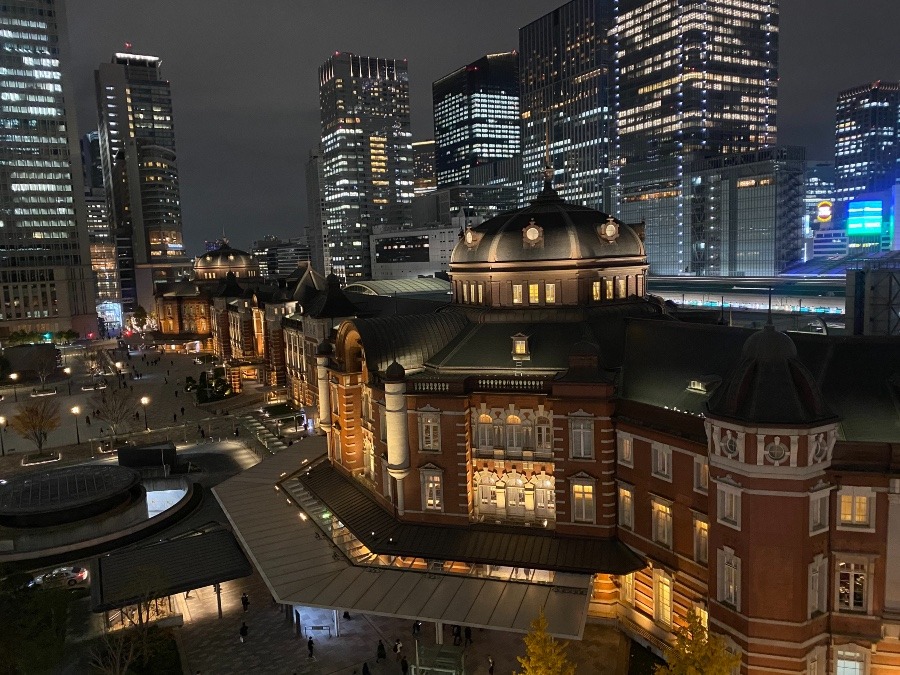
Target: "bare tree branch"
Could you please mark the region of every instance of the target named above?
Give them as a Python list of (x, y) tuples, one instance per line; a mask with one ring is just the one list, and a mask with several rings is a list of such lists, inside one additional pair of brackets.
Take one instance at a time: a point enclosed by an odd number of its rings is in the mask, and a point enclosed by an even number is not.
[(19, 404), (17, 413), (9, 419), (9, 424), (18, 435), (31, 442), (36, 446), (39, 453), (43, 450), (48, 434), (60, 425), (60, 418), (59, 405), (56, 401), (46, 398), (42, 398), (32, 402)]
[(138, 411), (138, 402), (130, 391), (116, 390), (114, 394), (104, 392), (91, 398), (91, 404), (94, 408), (96, 418), (105, 422), (110, 426), (114, 440), (118, 435), (129, 432)]

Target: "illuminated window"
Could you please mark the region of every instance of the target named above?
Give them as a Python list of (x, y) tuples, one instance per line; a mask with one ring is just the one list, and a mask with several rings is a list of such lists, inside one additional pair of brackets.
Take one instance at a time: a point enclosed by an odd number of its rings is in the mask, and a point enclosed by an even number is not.
[(506, 421), (506, 448), (509, 450), (521, 450), (523, 443), (523, 430), (520, 417), (513, 415), (508, 415)]
[(512, 284), (512, 299), (514, 304), (523, 304), (523, 286), (520, 284)]
[(477, 439), (479, 448), (489, 448), (493, 447), (493, 418), (488, 414), (481, 414), (478, 419), (478, 426)]
[(613, 299), (613, 279), (604, 279), (604, 299), (609, 300)]
[(862, 528), (869, 528), (874, 522), (874, 493), (870, 488), (846, 487), (839, 492), (839, 504), (840, 518), (839, 527)]
[(673, 587), (673, 578), (663, 570), (659, 568), (654, 568), (653, 573), (653, 588), (654, 620), (663, 626), (668, 627), (672, 625)]
[(594, 492), (594, 480), (579, 478), (573, 479), (572, 488), (572, 503), (573, 509), (572, 514), (573, 522), (593, 523), (595, 519)]
[(592, 299), (595, 301), (601, 301), (601, 281), (594, 281), (592, 284)]
[(732, 549), (726, 547), (718, 551), (718, 600), (740, 610), (741, 580), (741, 562)]
[(440, 413), (428, 413), (420, 415), (420, 435), (421, 449), (426, 450), (435, 451), (440, 450)]
[(709, 526), (705, 519), (694, 516), (694, 559), (699, 563), (704, 564), (708, 562), (708, 536)]
[(620, 434), (617, 439), (618, 460), (620, 464), (630, 467), (633, 467), (633, 438), (624, 434)]
[(622, 484), (618, 487), (618, 525), (632, 530), (634, 521), (634, 487)]
[(442, 492), (442, 470), (435, 468), (422, 468), (420, 473), (422, 488), (422, 501), (423, 509), (429, 511), (443, 511)]
[(528, 285), (529, 299), (529, 304), (539, 304), (540, 300), (539, 285), (536, 283), (531, 283)]
[(868, 566), (863, 560), (845, 560), (839, 562), (837, 566), (837, 606), (839, 611), (857, 611), (862, 612), (867, 610), (868, 602)]
[(545, 284), (545, 299), (546, 303), (550, 304), (554, 304), (556, 301), (556, 285), (553, 283)]
[(655, 542), (667, 548), (671, 548), (672, 544), (672, 503), (658, 498), (652, 499), (652, 537)]

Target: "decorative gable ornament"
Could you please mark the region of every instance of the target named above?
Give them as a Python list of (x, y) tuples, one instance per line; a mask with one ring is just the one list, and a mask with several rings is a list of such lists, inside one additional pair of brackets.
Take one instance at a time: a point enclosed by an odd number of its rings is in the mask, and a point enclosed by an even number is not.
[(598, 237), (610, 244), (615, 243), (620, 234), (619, 225), (612, 216), (609, 216), (606, 222), (597, 226)]
[(522, 230), (523, 238), (523, 244), (524, 248), (535, 248), (543, 245), (543, 228), (537, 224), (533, 217)]

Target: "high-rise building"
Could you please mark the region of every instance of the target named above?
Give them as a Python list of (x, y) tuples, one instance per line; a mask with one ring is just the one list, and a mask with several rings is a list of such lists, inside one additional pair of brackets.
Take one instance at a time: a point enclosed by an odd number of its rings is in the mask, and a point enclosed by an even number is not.
[(652, 0), (618, 0), (614, 36), (616, 51), (615, 78), (616, 126), (616, 189), (617, 215), (627, 222), (645, 221), (650, 270), (654, 274), (690, 274), (701, 251), (689, 249), (686, 239), (689, 235), (683, 201), (685, 168), (696, 159), (718, 155), (752, 152), (775, 144), (778, 67), (778, 0), (709, 0), (701, 4)]
[(81, 172), (78, 168), (79, 146), (68, 78), (63, 72), (67, 44), (64, 2), (56, 0), (38, 3), (33, 0), (11, 0), (0, 5), (0, 22), (3, 26), (0, 59), (2, 70), (0, 120), (4, 131), (0, 139), (0, 294), (0, 335), (15, 331), (55, 332), (72, 329), (86, 337), (96, 332), (95, 285), (91, 268)]
[(110, 220), (107, 200), (104, 188), (96, 187), (85, 191), (85, 199), (90, 250), (91, 266), (96, 278), (96, 304), (97, 312), (107, 330), (117, 330), (122, 327), (123, 317), (115, 233)]
[(310, 151), (306, 167), (307, 224), (306, 229), (307, 238), (310, 248), (311, 263), (314, 270), (321, 273), (326, 269), (330, 269), (330, 262), (326, 240), (328, 231), (324, 223), (324, 193), (322, 189), (324, 182), (323, 172), (324, 168), (321, 147), (316, 147)]
[(288, 275), (294, 271), (301, 263), (311, 261), (310, 248), (305, 238), (295, 238), (284, 241), (274, 235), (267, 235), (261, 240), (253, 242), (251, 251), (259, 266), (260, 276), (265, 279), (273, 279)]
[(120, 279), (124, 312), (132, 312), (140, 305), (146, 309), (154, 306), (153, 295), (154, 285), (171, 280), (190, 270), (191, 264), (183, 249), (180, 197), (170, 82), (161, 75), (161, 58), (129, 53), (116, 53), (110, 63), (101, 64), (95, 74), (101, 157), (110, 213), (116, 232)]
[(855, 196), (865, 192), (890, 190), (899, 177), (898, 166), (900, 159), (900, 83), (876, 81), (871, 83), (840, 92), (837, 101), (835, 139), (835, 213), (838, 224), (842, 226), (847, 218), (847, 205)]
[(434, 82), (432, 86), (435, 139), (435, 165), (438, 188), (469, 184), (469, 169), (483, 163), (519, 155), (520, 149), (518, 54), (514, 51), (487, 55), (458, 69)]
[(435, 140), (426, 140), (412, 143), (414, 170), (414, 194), (418, 196), (429, 192), (435, 190), (437, 186), (437, 182), (435, 166)]
[[(319, 68), (322, 160), (322, 199), (324, 242), (327, 247), (325, 271), (348, 281), (372, 278), (369, 237), (374, 227), (382, 225), (401, 227), (411, 224), (411, 203), (414, 193), (407, 61), (361, 56), (345, 52), (336, 52)], [(312, 232), (311, 240), (319, 234)]]
[(94, 189), (104, 189), (102, 160), (100, 152), (99, 133), (96, 131), (92, 131), (83, 135), (81, 139), (81, 154), (84, 184), (86, 193), (90, 193)]
[(614, 0), (572, 0), (519, 30), (519, 61), (523, 180), (523, 199), (527, 204), (542, 191), (542, 169), (546, 163), (546, 150), (549, 143), (549, 161), (555, 172), (554, 184), (559, 195), (570, 201), (597, 208), (603, 206), (604, 188), (609, 174), (612, 125), (612, 104), (610, 78), (614, 55), (608, 36), (614, 17)]

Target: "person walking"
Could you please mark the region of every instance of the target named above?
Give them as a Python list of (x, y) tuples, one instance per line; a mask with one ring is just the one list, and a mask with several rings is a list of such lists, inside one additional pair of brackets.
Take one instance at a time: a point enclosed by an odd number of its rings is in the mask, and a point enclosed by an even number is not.
[(412, 632), (413, 636), (417, 636), (419, 635), (421, 630), (422, 622), (418, 620), (417, 620), (413, 622)]
[(491, 656), (488, 656), (488, 663), (489, 665), (488, 670), (488, 674), (490, 675), (494, 675), (494, 662)]
[(458, 647), (461, 643), (461, 628), (457, 625), (452, 626), (453, 645)]
[(361, 674), (364, 675), (371, 675), (371, 672), (368, 666), (367, 662), (364, 662), (362, 668)]
[(464, 630), (464, 646), (469, 646), (467, 645), (473, 644), (471, 627), (466, 626)]
[(308, 658), (313, 660), (314, 656), (314, 642), (312, 637), (310, 636), (307, 643), (308, 653)]
[(240, 639), (240, 643), (244, 643), (248, 635), (249, 630), (247, 624), (244, 622), (242, 622), (241, 627), (239, 631)]
[(380, 638), (378, 641), (376, 663), (386, 659), (386, 649), (383, 642)]
[(401, 659), (403, 646), (401, 641), (399, 638), (395, 641), (395, 645), (393, 647), (393, 651), (396, 655), (397, 660)]
[(241, 597), (241, 602), (243, 609), (245, 613), (248, 611), (250, 602), (248, 596), (246, 592), (244, 592)]
[(403, 657), (400, 662), (401, 671), (402, 675), (408, 675), (409, 669), (409, 664), (406, 658), (404, 657)]

